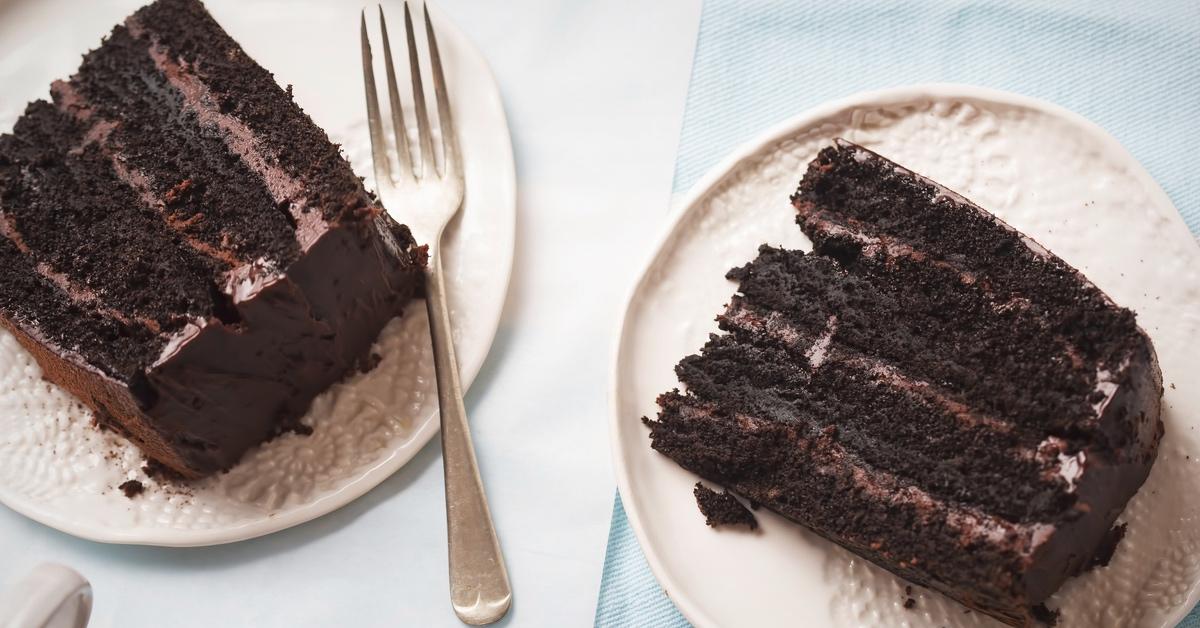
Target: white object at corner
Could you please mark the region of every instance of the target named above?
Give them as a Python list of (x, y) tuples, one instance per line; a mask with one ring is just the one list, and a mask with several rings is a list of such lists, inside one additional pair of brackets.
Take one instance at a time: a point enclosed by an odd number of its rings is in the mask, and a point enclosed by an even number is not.
[(88, 624), (92, 606), (92, 589), (88, 580), (71, 568), (58, 564), (46, 563), (39, 566), (23, 579), (0, 594), (0, 628), (83, 628)]

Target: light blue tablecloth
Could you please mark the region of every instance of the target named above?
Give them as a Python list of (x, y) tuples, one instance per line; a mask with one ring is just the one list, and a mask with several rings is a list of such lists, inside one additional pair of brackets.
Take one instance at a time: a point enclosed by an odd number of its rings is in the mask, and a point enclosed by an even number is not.
[[(961, 82), (1008, 90), (1053, 101), (1086, 116), (1115, 135), (1164, 187), (1194, 233), (1200, 235), (1200, 78), (1200, 0), (1016, 2), (941, 1), (901, 3), (867, 0), (801, 2), (740, 0), (708, 0), (704, 8), (675, 171), (674, 191), (683, 193), (714, 163), (768, 126), (825, 101), (865, 90), (922, 82)], [(595, 623), (604, 627), (682, 627), (689, 626), (660, 589), (647, 566), (618, 498), (615, 504)], [(1200, 613), (1194, 612), (1179, 626), (1200, 628)]]

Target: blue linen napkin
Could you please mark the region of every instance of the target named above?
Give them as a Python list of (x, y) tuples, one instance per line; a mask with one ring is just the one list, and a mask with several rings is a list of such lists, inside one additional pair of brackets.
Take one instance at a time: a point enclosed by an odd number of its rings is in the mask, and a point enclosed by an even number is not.
[[(707, 0), (704, 7), (675, 170), (674, 193), (686, 192), (704, 172), (739, 145), (771, 125), (825, 101), (865, 90), (923, 82), (961, 82), (1008, 90), (1049, 100), (1084, 115), (1113, 134), (1165, 189), (1194, 234), (1200, 235), (1200, 177), (1196, 173), (1200, 143), (1200, 1), (1140, 0), (1129, 2), (1061, 1), (1057, 2), (937, 0), (903, 4), (872, 0), (773, 2), (762, 0)], [(649, 570), (618, 497), (615, 504), (594, 625), (601, 627), (688, 627)], [(1200, 608), (1181, 622), (1180, 628), (1200, 628)]]

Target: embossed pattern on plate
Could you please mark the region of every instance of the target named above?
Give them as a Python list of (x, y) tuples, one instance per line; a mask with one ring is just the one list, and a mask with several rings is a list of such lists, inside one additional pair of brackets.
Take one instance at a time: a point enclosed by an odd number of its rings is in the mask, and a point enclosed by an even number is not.
[[(303, 421), (314, 428), (312, 436), (284, 435), (252, 451), (230, 472), (184, 487), (161, 484), (145, 475), (141, 453), (121, 438), (91, 427), (91, 413), (71, 396), (42, 380), (39, 367), (8, 333), (0, 331), (0, 502), (34, 519), (74, 535), (107, 542), (181, 546), (207, 545), (247, 539), (294, 526), (336, 509), (367, 492), (405, 464), (438, 432), (431, 349), (424, 303), (416, 301), (384, 329), (374, 349), (383, 359), (371, 372), (354, 375), (318, 397)], [(511, 266), (515, 221), (515, 176), (507, 125), (496, 85), (485, 60), (461, 32), (434, 10), (466, 165), (467, 198), (460, 218), (447, 229), (444, 247), (448, 292), (464, 385), (469, 385), (481, 367), (499, 323)], [(324, 94), (328, 100), (305, 103), (323, 113), (317, 120), (343, 120), (326, 128), (360, 174), (372, 171), (361, 91), (329, 91), (330, 77), (319, 68), (304, 68), (300, 75), (291, 74), (298, 96)], [(295, 45), (276, 25), (277, 11), (244, 10), (209, 2), (216, 19), (251, 52)], [(335, 50), (328, 55), (358, 78), (357, 10), (297, 3), (295, 29), (314, 29), (309, 40), (323, 42), (328, 21), (345, 18), (345, 60)], [(36, 77), (27, 65), (37, 60), (18, 56), (0, 60), (0, 77)], [(423, 242), (418, 208), (393, 208), (388, 209)], [(131, 501), (117, 487), (130, 478), (145, 483), (147, 492)], [(33, 98), (45, 92), (49, 78), (36, 86), (9, 85), (10, 93)], [(10, 130), (19, 110), (0, 101), (0, 129)], [(69, 43), (80, 51), (97, 45), (98, 39)], [(105, 28), (119, 17), (93, 16)], [(44, 20), (62, 15), (46, 7)], [(114, 7), (86, 5), (101, 13)], [(30, 32), (38, 31), (32, 18)]]
[(615, 360), (613, 433), (618, 482), (630, 519), (659, 582), (687, 617), (698, 626), (823, 625), (848, 626), (995, 626), (1000, 624), (916, 586), (916, 608), (903, 609), (905, 582), (769, 512), (760, 511), (761, 535), (708, 530), (690, 494), (696, 478), (650, 448), (640, 417), (655, 414), (654, 396), (679, 384), (671, 369), (680, 356), (697, 351), (716, 326), (712, 319), (735, 289), (723, 272), (753, 258), (760, 243), (811, 249), (795, 222), (788, 199), (809, 160), (835, 136), (847, 137), (967, 195), (1078, 268), (1122, 305), (1133, 308), (1157, 347), (1164, 375), (1166, 437), (1152, 475), (1121, 517), (1130, 527), (1110, 566), (1070, 580), (1048, 605), (1062, 610), (1062, 626), (1173, 626), (1196, 600), (1200, 585), (1200, 444), (1197, 433), (1200, 393), (1192, 384), (1200, 365), (1200, 249), (1163, 191), (1116, 141), (1084, 118), (1047, 103), (997, 91), (954, 85), (927, 85), (859, 95), (813, 110), (769, 132), (714, 169), (689, 196), (630, 298)]

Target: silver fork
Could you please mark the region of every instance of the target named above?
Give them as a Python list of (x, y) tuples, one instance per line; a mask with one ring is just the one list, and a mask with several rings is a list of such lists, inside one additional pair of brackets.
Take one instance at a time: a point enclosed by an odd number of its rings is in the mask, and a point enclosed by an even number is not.
[(412, 208), (428, 214), (433, 228), (429, 235), (429, 262), (426, 274), (427, 293), (426, 298), (432, 341), (441, 420), (441, 434), (445, 479), (451, 601), (456, 614), (466, 624), (481, 625), (497, 621), (507, 613), (513, 595), (478, 468), (465, 411), (446, 298), (441, 259), (441, 238), (446, 225), (461, 209), (464, 192), (462, 162), (435, 33), (427, 11), (422, 11), (440, 128), (443, 158), (439, 164), (435, 157), (432, 128), (426, 105), (411, 14), (406, 0), (404, 8), (406, 38), (419, 143), (415, 159), (410, 149), (382, 6), (379, 13), (391, 115), (399, 172), (392, 171), (375, 84), (371, 50), (364, 9), (361, 24), (361, 41), (368, 119), (377, 191), (386, 206)]

